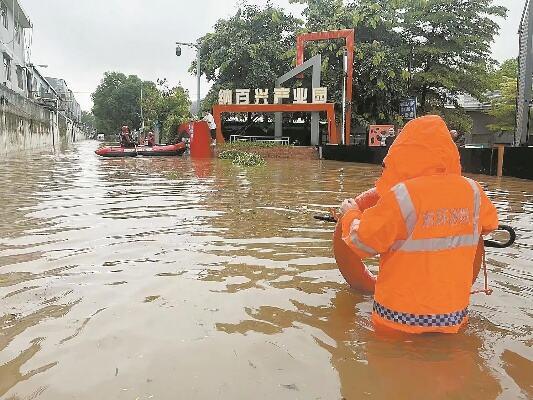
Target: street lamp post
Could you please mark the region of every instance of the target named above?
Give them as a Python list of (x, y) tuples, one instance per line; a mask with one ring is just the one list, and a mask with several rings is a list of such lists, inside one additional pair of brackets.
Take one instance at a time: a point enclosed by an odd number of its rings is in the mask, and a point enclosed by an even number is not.
[(197, 114), (200, 115), (201, 105), (201, 74), (200, 61), (201, 63), (200, 54), (200, 44), (190, 43), (176, 42), (177, 47), (176, 48), (176, 54), (178, 57), (181, 56), (181, 46), (185, 46), (195, 48), (197, 52)]

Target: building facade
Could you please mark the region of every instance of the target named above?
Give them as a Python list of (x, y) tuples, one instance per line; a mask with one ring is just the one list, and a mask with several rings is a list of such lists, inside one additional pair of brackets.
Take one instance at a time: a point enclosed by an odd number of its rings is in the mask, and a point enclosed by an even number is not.
[(68, 118), (72, 120), (76, 123), (81, 123), (81, 107), (75, 98), (74, 93), (69, 88), (66, 81), (63, 79), (59, 78), (45, 77), (46, 80), (56, 92), (59, 98), (59, 110), (64, 113)]
[(27, 96), (26, 59), (25, 30), (32, 28), (32, 24), (27, 15), (22, 8), (18, 0), (12, 1), (4, 0), (0, 0), (0, 47), (2, 62), (1, 83), (8, 88), (22, 95)]
[(54, 101), (59, 98), (58, 94), (53, 87), (47, 80), (33, 64), (27, 64), (27, 89), (28, 97), (33, 100), (37, 102), (47, 102)]
[(63, 79), (45, 78), (38, 69), (29, 59), (30, 31), (32, 23), (20, 4), (20, 0), (0, 0), (0, 56), (2, 63), (0, 70), (0, 156), (8, 155), (13, 152), (56, 145), (60, 143), (70, 143), (87, 137), (81, 124), (81, 109), (72, 92)]
[(18, 0), (0, 0), (0, 49), (2, 53), (1, 84), (19, 94), (31, 100), (48, 103), (57, 99), (56, 104), (59, 112), (76, 123), (81, 123), (81, 108), (73, 93), (69, 88), (65, 80), (57, 78), (45, 78), (40, 72), (35, 65), (28, 62), (26, 41), (26, 31), (33, 27), (31, 22)]
[(532, 110), (533, 106), (533, 0), (527, 0), (525, 6), (519, 30), (519, 72), (518, 87), (517, 110), (517, 129), (514, 141), (516, 146), (528, 144), (533, 144), (533, 130), (531, 124), (533, 116)]

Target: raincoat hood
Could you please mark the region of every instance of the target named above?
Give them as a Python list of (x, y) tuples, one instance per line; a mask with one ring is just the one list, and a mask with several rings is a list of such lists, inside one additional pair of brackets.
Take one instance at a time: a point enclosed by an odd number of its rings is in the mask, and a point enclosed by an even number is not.
[(380, 195), (382, 196), (398, 183), (421, 176), (442, 175), (461, 175), (461, 168), (459, 152), (443, 119), (439, 116), (429, 115), (410, 121), (404, 128), (391, 147), (384, 161), (385, 167), (382, 175), (375, 184)]

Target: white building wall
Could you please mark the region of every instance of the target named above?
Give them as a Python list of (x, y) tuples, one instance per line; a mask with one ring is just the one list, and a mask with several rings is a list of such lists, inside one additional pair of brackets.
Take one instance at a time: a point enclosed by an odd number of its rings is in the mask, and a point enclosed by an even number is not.
[(31, 23), (17, 0), (0, 0), (0, 83), (18, 93), (27, 96), (27, 84), (25, 54), (25, 30), (31, 27)]

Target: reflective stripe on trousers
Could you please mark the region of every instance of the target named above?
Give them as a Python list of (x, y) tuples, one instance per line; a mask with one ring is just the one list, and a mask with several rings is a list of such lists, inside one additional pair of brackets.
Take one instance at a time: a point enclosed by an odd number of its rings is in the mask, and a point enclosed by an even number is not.
[(455, 312), (444, 314), (426, 314), (428, 315), (420, 314), (420, 315), (395, 311), (387, 308), (379, 304), (378, 302), (374, 302), (373, 311), (381, 317), (392, 322), (405, 325), (421, 327), (445, 327), (461, 325), (468, 314), (468, 308)]
[(481, 201), (479, 188), (475, 181), (468, 178), (464, 178), (472, 188), (474, 193), (474, 203), (473, 230), (472, 234), (455, 236), (450, 236), (441, 238), (417, 239), (412, 238), (417, 221), (417, 214), (408, 190), (405, 184), (401, 183), (397, 185), (392, 189), (400, 208), (405, 223), (408, 240), (401, 240), (394, 243), (391, 249), (395, 251), (399, 250), (411, 252), (430, 251), (437, 251), (472, 246), (477, 246), (480, 238), (479, 224), (480, 206)]

